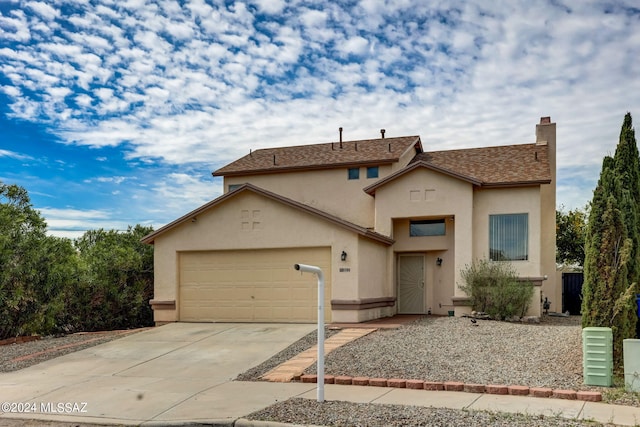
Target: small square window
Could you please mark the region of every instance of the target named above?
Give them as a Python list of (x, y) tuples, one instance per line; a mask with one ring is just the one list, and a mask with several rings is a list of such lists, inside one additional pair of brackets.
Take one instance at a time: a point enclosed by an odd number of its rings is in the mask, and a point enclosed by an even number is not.
[(374, 166), (376, 167), (367, 167), (367, 178), (378, 178), (379, 174), (378, 166)]
[(359, 168), (349, 168), (348, 171), (348, 179), (351, 180), (359, 179)]
[(414, 220), (410, 221), (410, 237), (435, 236), (443, 236), (446, 234), (445, 219), (439, 219), (437, 220)]

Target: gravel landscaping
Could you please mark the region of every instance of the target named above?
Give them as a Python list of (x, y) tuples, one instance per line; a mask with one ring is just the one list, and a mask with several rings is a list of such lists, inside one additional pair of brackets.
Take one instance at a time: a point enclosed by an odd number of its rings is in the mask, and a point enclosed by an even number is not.
[[(525, 324), (489, 321), (478, 321), (475, 325), (468, 318), (426, 318), (394, 330), (380, 330), (350, 343), (327, 355), (325, 366), (327, 374), (387, 378), (419, 379), (433, 381), (458, 381), (467, 383), (521, 385), (552, 388), (591, 389), (602, 391), (609, 403), (640, 406), (640, 396), (615, 389), (587, 387), (582, 384), (582, 350), (580, 316), (567, 317), (547, 317), (539, 324)], [(249, 415), (248, 419), (288, 423), (333, 426), (489, 426), (537, 426), (542, 427), (563, 426), (590, 427), (603, 424), (561, 418), (475, 411), (343, 402), (318, 402), (306, 399), (290, 399)], [(279, 361), (278, 355), (264, 364), (274, 367)], [(315, 364), (306, 373), (315, 373)], [(302, 347), (302, 341), (295, 344)]]
[[(582, 389), (582, 369), (581, 329), (579, 317), (562, 318), (550, 317), (540, 324), (527, 324), (480, 320), (474, 324), (466, 317), (429, 317), (409, 324), (399, 329), (380, 330), (337, 349), (326, 357), (325, 373), (335, 375), (346, 375), (357, 377), (418, 379), (432, 381), (457, 381), (467, 383), (517, 385), (566, 389)], [(306, 373), (316, 373), (314, 364)]]
[[(327, 374), (389, 378), (418, 379), (432, 381), (458, 381), (467, 383), (519, 385), (580, 390), (589, 389), (601, 391), (606, 402), (640, 407), (640, 394), (626, 393), (620, 388), (585, 387), (582, 383), (582, 350), (580, 317), (547, 317), (539, 324), (524, 324), (479, 320), (475, 325), (467, 318), (445, 317), (427, 317), (396, 329), (382, 329), (350, 343), (327, 355), (325, 365)], [(342, 402), (318, 402), (307, 399), (290, 399), (249, 415), (249, 419), (288, 423), (333, 426), (539, 426), (593, 426), (602, 424), (560, 418), (476, 411)], [(0, 372), (8, 372), (115, 339), (137, 331), (115, 331), (102, 333), (78, 334), (23, 343), (0, 346)], [(265, 362), (240, 375), (237, 380), (255, 381), (272, 368), (316, 344), (316, 333), (312, 332)], [(23, 426), (40, 425), (34, 421), (0, 419), (0, 426)], [(52, 422), (46, 425), (65, 427), (72, 424)], [(340, 331), (326, 328), (327, 337)], [(316, 373), (314, 364), (306, 373)], [(72, 423), (73, 427), (86, 425), (81, 423)]]
[(299, 425), (306, 425), (352, 427), (398, 427), (402, 426), (465, 427), (591, 427), (603, 425), (595, 422), (572, 420), (554, 417), (535, 416), (520, 414), (508, 414), (483, 411), (473, 411), (393, 405), (371, 404), (358, 404), (346, 402), (329, 402), (319, 403), (309, 399), (293, 398), (249, 415), (247, 419), (265, 421), (274, 421)]

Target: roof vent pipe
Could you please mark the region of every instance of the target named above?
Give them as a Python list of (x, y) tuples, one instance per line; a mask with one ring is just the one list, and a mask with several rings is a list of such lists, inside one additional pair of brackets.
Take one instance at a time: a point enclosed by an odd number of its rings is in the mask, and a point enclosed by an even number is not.
[(388, 147), (388, 151), (391, 152), (391, 145), (389, 142)]
[(273, 165), (276, 165), (276, 156), (274, 153), (273, 158)]
[(343, 128), (341, 127), (339, 127), (339, 138), (340, 146), (341, 150), (343, 148), (342, 141), (342, 136)]
[(382, 140), (383, 139), (385, 138), (385, 134), (386, 130), (385, 129), (381, 129), (380, 131), (381, 135)]

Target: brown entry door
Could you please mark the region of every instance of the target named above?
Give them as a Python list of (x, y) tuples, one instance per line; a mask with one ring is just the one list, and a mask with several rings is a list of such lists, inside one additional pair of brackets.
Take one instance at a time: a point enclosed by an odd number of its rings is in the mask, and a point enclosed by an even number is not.
[(398, 312), (405, 314), (413, 314), (424, 313), (425, 301), (425, 273), (424, 269), (425, 265), (424, 259), (424, 255), (399, 255), (398, 260)]

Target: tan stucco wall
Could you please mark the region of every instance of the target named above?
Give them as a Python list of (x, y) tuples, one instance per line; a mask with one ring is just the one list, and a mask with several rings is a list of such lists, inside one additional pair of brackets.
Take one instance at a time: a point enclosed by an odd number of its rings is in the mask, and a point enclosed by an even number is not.
[(540, 205), (540, 188), (536, 187), (491, 189), (485, 190), (479, 190), (475, 191), (474, 210), (474, 240), (473, 259), (489, 259), (489, 215), (498, 214), (513, 214), (528, 213), (529, 238), (529, 259), (525, 261), (516, 261), (510, 262), (521, 277), (542, 277), (540, 265), (541, 254), (540, 238), (541, 234)]
[(365, 193), (363, 189), (391, 173), (392, 169), (391, 165), (379, 165), (379, 178), (366, 178), (366, 167), (360, 167), (360, 179), (348, 180), (348, 168), (331, 169), (244, 176), (238, 177), (225, 177), (224, 188), (226, 193), (230, 185), (242, 184), (248, 182), (256, 186), (319, 209), (361, 226), (366, 227), (373, 227), (374, 219), (374, 198)]
[[(449, 310), (453, 310), (452, 297), (455, 292), (455, 261), (454, 257), (455, 233), (455, 226), (454, 219), (448, 216), (445, 220), (445, 236), (437, 236), (410, 237), (409, 230), (410, 220), (406, 218), (397, 219), (393, 221), (393, 234), (396, 241), (393, 248), (396, 253), (421, 254), (425, 255), (425, 308), (433, 314), (446, 315)], [(439, 267), (436, 262), (437, 258), (442, 258), (442, 263)], [(397, 278), (397, 270), (394, 277)]]
[(393, 296), (393, 290), (385, 279), (387, 270), (387, 254), (390, 249), (365, 238), (361, 237), (358, 240), (359, 249), (358, 254), (359, 261), (358, 272), (359, 282), (358, 291), (360, 299), (366, 298), (389, 297)]
[[(447, 227), (453, 227), (453, 245), (447, 247), (446, 257), (442, 255), (444, 268), (441, 279), (445, 284), (453, 283), (453, 295), (462, 297), (463, 293), (456, 285), (461, 283), (460, 271), (472, 261), (472, 244), (475, 237), (472, 232), (473, 220), (473, 187), (470, 183), (424, 168), (418, 168), (377, 189), (375, 194), (376, 210), (376, 231), (396, 238), (393, 228), (394, 219), (448, 218)], [(394, 251), (402, 250), (413, 251), (427, 251), (428, 247), (420, 248), (419, 244), (405, 241), (403, 236), (397, 236), (398, 242), (394, 247)], [(433, 294), (434, 303), (437, 298), (444, 299), (447, 305), (451, 304), (451, 294), (441, 298)], [(391, 283), (396, 283), (395, 270), (389, 272), (388, 279)], [(395, 262), (395, 254), (389, 253), (391, 262)], [(453, 273), (449, 276), (446, 271), (451, 268)], [(433, 261), (426, 261), (431, 264), (435, 264), (435, 257)]]
[[(558, 288), (562, 287), (561, 281), (557, 281), (556, 266), (556, 218), (555, 214), (556, 208), (556, 123), (550, 123), (548, 124), (540, 124), (536, 126), (536, 143), (542, 146), (547, 146), (550, 164), (552, 183), (541, 186), (541, 231), (542, 235), (541, 244), (542, 255), (541, 256), (542, 274), (548, 276), (547, 280), (543, 282), (542, 291), (544, 295), (553, 296), (558, 294)], [(561, 298), (560, 305), (557, 311), (561, 311)]]
[[(246, 191), (206, 212), (199, 214), (195, 222), (186, 222), (156, 238), (154, 251), (155, 273), (155, 290), (154, 299), (159, 300), (178, 300), (178, 275), (177, 252), (182, 251), (307, 247), (317, 247), (326, 246), (332, 248), (331, 261), (332, 299), (346, 299), (355, 298), (358, 294), (358, 235), (352, 232), (333, 225), (326, 221), (262, 196)], [(347, 264), (352, 268), (349, 274), (339, 273), (338, 269), (346, 264), (339, 261), (342, 250), (355, 256), (349, 256)], [(177, 320), (177, 312), (173, 310), (157, 310), (155, 316), (163, 316), (162, 321)], [(381, 251), (385, 251), (386, 246), (380, 245)], [(292, 259), (292, 268), (296, 261)]]

